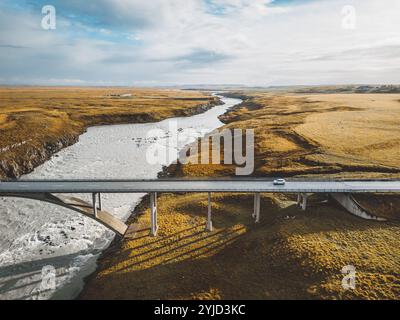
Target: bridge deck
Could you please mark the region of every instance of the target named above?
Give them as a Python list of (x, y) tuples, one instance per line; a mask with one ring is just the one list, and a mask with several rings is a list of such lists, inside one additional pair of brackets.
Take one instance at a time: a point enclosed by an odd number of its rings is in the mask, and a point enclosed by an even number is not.
[[(123, 236), (128, 228), (126, 224), (104, 211), (97, 207), (96, 197), (103, 193), (151, 193), (150, 205), (151, 209), (151, 235), (156, 236), (158, 227), (157, 220), (157, 193), (168, 192), (209, 192), (208, 199), (207, 230), (212, 231), (211, 208), (211, 192), (238, 192), (255, 193), (254, 211), (253, 216), (256, 222), (260, 222), (260, 193), (299, 193), (298, 202), (305, 211), (308, 193), (333, 193), (337, 194), (358, 193), (393, 193), (400, 192), (400, 181), (308, 181), (292, 180), (281, 186), (275, 185), (272, 180), (259, 179), (203, 180), (170, 179), (170, 180), (67, 180), (53, 181), (49, 180), (35, 181), (26, 181), (21, 180), (0, 182), (0, 196), (20, 197), (53, 203), (81, 213), (99, 222)], [(54, 194), (78, 194), (81, 193), (92, 193), (92, 205), (75, 197), (67, 197)]]
[(283, 186), (278, 186), (274, 185), (272, 180), (255, 179), (249, 180), (236, 179), (228, 180), (198, 180), (173, 179), (169, 180), (87, 180), (45, 181), (14, 181), (0, 182), (0, 194), (13, 193), (35, 193), (39, 192), (48, 193), (65, 193), (69, 194), (80, 193), (131, 193), (174, 192), (224, 192), (279, 193), (395, 193), (400, 192), (400, 181), (303, 181), (297, 180), (289, 181)]

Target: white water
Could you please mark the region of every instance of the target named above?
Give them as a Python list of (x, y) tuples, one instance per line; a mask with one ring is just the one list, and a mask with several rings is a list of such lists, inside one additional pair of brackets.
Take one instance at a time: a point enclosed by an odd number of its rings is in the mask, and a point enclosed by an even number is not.
[[(77, 296), (83, 288), (85, 277), (95, 271), (98, 256), (112, 241), (114, 234), (98, 223), (77, 213), (49, 204), (23, 199), (0, 198), (0, 299), (71, 299)], [(103, 126), (91, 128), (81, 136), (79, 142), (61, 151), (40, 167), (36, 168), (34, 172), (23, 177), (25, 179), (36, 179), (131, 178), (155, 179), (162, 170), (162, 164), (151, 165), (146, 162), (146, 152), (151, 144), (156, 142), (152, 139), (146, 139), (150, 130), (158, 128), (168, 132), (157, 137), (157, 142), (162, 143), (172, 134), (184, 135), (187, 130), (195, 130), (198, 137), (221, 126), (218, 116), (224, 113), (229, 108), (241, 102), (241, 100), (221, 97), (225, 104), (214, 108), (202, 114), (189, 117), (168, 119), (157, 123)], [(124, 220), (128, 218), (143, 195), (103, 195), (103, 206), (105, 210)], [(56, 269), (55, 290), (42, 290), (48, 286), (43, 283), (42, 270), (44, 266), (52, 266)], [(172, 122), (177, 124), (177, 133), (168, 131)], [(190, 141), (182, 141), (177, 149), (181, 148)]]

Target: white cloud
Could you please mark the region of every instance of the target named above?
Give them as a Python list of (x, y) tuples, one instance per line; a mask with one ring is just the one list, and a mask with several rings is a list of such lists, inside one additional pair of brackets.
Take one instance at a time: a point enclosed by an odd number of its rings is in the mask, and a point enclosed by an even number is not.
[[(64, 3), (63, 9), (73, 10), (79, 18), (83, 13), (101, 22), (101, 27), (97, 27), (97, 32), (105, 36), (113, 36), (123, 32), (126, 42), (99, 39), (87, 36), (72, 37), (67, 33), (71, 21), (60, 19), (64, 26), (55, 32), (45, 32), (39, 29), (38, 17), (28, 13), (10, 17), (3, 12), (0, 17), (0, 69), (4, 79), (4, 74), (20, 79), (81, 79), (87, 83), (102, 81), (118, 84), (151, 83), (240, 83), (254, 85), (339, 83), (399, 83), (400, 47), (399, 18), (400, 4), (399, 0), (336, 0), (281, 7), (268, 5), (273, 1), (253, 0), (210, 0), (207, 6), (203, 0), (101, 0), (90, 3), (72, 0)], [(344, 5), (354, 5), (357, 13), (357, 27), (354, 31), (342, 29), (342, 9)], [(93, 31), (94, 25), (83, 25), (88, 28)], [(219, 7), (223, 10), (213, 14)]]

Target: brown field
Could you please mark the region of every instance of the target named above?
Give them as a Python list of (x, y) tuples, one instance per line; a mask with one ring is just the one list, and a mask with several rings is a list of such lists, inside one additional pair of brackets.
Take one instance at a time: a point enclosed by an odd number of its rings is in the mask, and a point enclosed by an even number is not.
[[(400, 94), (377, 94), (373, 95), (351, 94), (316, 95), (308, 96), (287, 94), (283, 95), (256, 92), (247, 94), (251, 96), (245, 103), (221, 118), (228, 128), (254, 129), (256, 140), (255, 153), (256, 167), (254, 175), (261, 176), (291, 176), (310, 175), (337, 178), (371, 178), (400, 177)], [(234, 174), (234, 166), (215, 165), (205, 168), (201, 165), (186, 165), (171, 169), (178, 175), (189, 176), (210, 175), (221, 176)]]
[[(217, 101), (204, 93), (191, 91), (123, 88), (89, 88), (59, 87), (44, 88), (40, 87), (0, 87), (0, 178), (15, 177), (28, 172), (46, 160), (55, 152), (75, 142), (88, 126), (108, 124), (159, 121), (169, 117), (189, 115), (203, 111), (205, 107), (209, 107)], [(132, 97), (121, 98), (120, 94), (132, 94)]]
[[(361, 163), (375, 165), (382, 165), (398, 169), (400, 165), (400, 95), (344, 95), (336, 95), (314, 96), (308, 98), (312, 101), (319, 101), (333, 105), (340, 106), (344, 109), (329, 113), (315, 114), (308, 117), (305, 123), (296, 128), (296, 133), (313, 141), (320, 146), (324, 146), (325, 160), (332, 164), (338, 161), (334, 157), (341, 157), (350, 163), (354, 158)], [(351, 106), (351, 111), (345, 110)]]
[[(163, 194), (158, 203), (160, 232), (156, 239), (149, 236), (149, 212), (146, 199), (137, 211), (138, 215), (132, 218), (130, 231), (122, 244), (116, 243), (100, 261), (98, 272), (90, 278), (81, 298), (88, 299), (400, 299), (400, 200), (398, 196), (362, 196), (357, 199), (377, 215), (389, 218), (387, 222), (366, 221), (352, 216), (340, 208), (328, 198), (314, 196), (307, 211), (303, 212), (296, 208), (294, 197), (279, 195), (262, 195), (262, 222), (256, 226), (251, 218), (252, 197), (248, 195), (213, 195), (214, 233), (205, 232), (206, 194), (177, 195)], [(275, 94), (259, 92), (239, 92), (247, 98), (242, 105), (227, 113), (223, 118), (229, 128), (254, 128), (256, 132), (256, 176), (303, 176), (337, 178), (392, 178), (400, 176), (399, 138), (400, 112), (400, 95), (359, 95), (355, 94), (313, 95)], [(234, 167), (221, 165), (179, 165), (169, 168), (170, 174), (188, 176), (218, 176), (233, 175)], [(357, 270), (356, 290), (345, 290), (341, 287), (342, 267), (353, 264)]]

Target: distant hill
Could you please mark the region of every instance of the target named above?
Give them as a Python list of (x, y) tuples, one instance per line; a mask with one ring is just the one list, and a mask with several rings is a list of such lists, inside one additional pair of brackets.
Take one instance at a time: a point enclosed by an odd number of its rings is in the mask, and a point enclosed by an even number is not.
[(400, 85), (348, 85), (344, 86), (324, 86), (308, 87), (304, 87), (293, 90), (295, 93), (310, 94), (338, 93), (400, 93)]
[(304, 94), (323, 94), (346, 93), (400, 93), (400, 85), (338, 85), (310, 86), (306, 85), (284, 86), (249, 86), (238, 84), (198, 84), (196, 85), (192, 85), (170, 86), (165, 88), (170, 88), (187, 90), (210, 91), (260, 91), (283, 92), (288, 92)]

